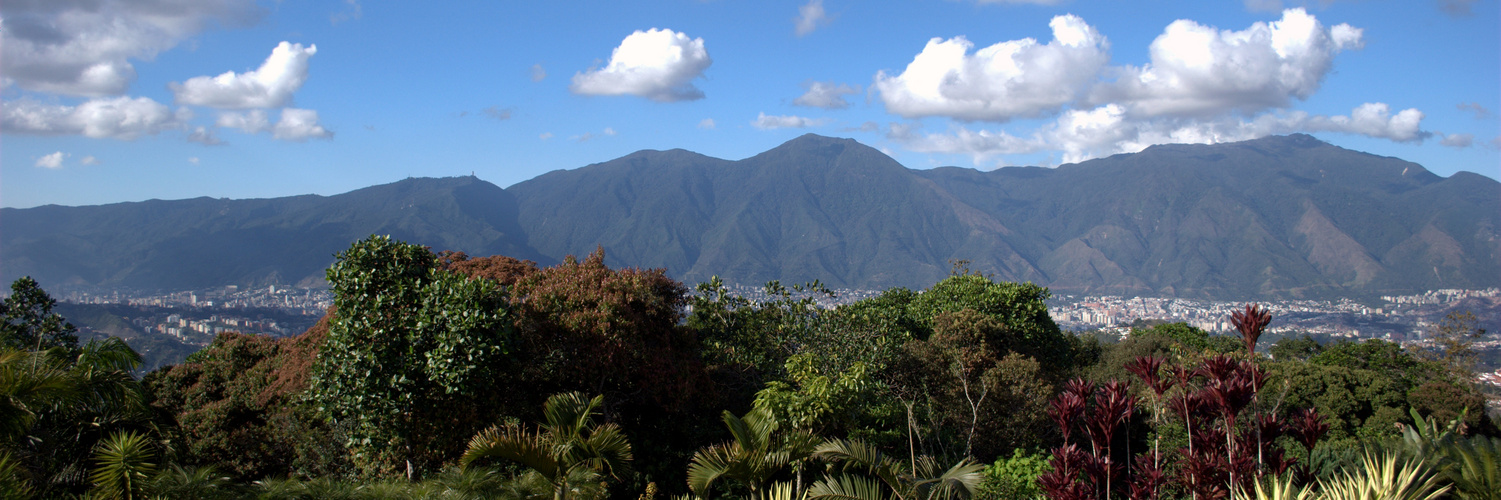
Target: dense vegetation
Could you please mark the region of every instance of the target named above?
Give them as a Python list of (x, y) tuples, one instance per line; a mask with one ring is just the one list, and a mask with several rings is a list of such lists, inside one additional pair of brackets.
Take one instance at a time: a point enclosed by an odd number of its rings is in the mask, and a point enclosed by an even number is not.
[(815, 305), (823, 286), (768, 284), (764, 301), (733, 296), (717, 278), (690, 290), (658, 270), (608, 269), (602, 251), (547, 267), (503, 256), (477, 258), (372, 236), (351, 246), (326, 273), (337, 300), (323, 321), (303, 335), (284, 339), (226, 333), (183, 363), (132, 377), (141, 358), (116, 339), (79, 344), (34, 280), (17, 280), (0, 324), (0, 490), (18, 497), (165, 498), (653, 498), (657, 496), (880, 499), (987, 498), (1203, 498), (1301, 492), (1332, 498), (1376, 482), (1383, 467), (1412, 472), (1408, 488), (1466, 498), (1496, 498), (1501, 438), (1473, 383), (1466, 343), (1477, 332), (1460, 317), (1444, 325), (1445, 351), (1421, 354), (1384, 341), (1324, 343), (1290, 337), (1258, 352), (1257, 338), (1270, 317), (1254, 307), (1236, 315), (1241, 336), (1214, 336), (1180, 323), (1140, 328), (1118, 343), (1062, 332), (1047, 314), (1045, 287), (995, 281), (957, 264), (950, 276), (919, 292), (897, 287), (873, 298), (827, 310)]

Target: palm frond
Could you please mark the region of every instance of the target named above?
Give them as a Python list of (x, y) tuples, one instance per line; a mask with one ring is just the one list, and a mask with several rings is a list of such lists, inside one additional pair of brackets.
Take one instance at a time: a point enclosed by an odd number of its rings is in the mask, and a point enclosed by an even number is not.
[(818, 481), (814, 482), (808, 490), (806, 496), (807, 500), (823, 499), (836, 500), (887, 500), (889, 488), (879, 480), (856, 475), (841, 474), (828, 476)]
[(95, 457), (97, 465), (90, 477), (99, 493), (108, 498), (132, 499), (141, 497), (147, 482), (156, 472), (155, 455), (150, 446), (150, 441), (145, 435), (131, 431), (129, 432), (116, 432), (101, 442)]
[(544, 416), (547, 428), (557, 435), (577, 436), (586, 430), (598, 408), (603, 402), (603, 396), (597, 396), (591, 399), (579, 392), (556, 394), (550, 397), (544, 405)]
[(696, 452), (691, 459), (687, 473), (687, 484), (694, 495), (700, 498), (707, 498), (715, 482), (726, 477), (739, 477), (744, 475), (744, 466), (735, 450), (735, 444), (725, 443), (702, 448)]
[(1501, 438), (1488, 438), (1481, 436), (1475, 436), (1468, 439), (1458, 439), (1444, 452), (1448, 459), (1445, 471), (1448, 479), (1454, 484), (1454, 495), (1464, 500), (1501, 500)]
[(983, 475), (984, 465), (971, 462), (966, 459), (957, 463), (936, 477), (919, 478), (914, 480), (911, 488), (917, 498), (930, 499), (970, 498), (976, 493), (984, 479)]
[(493, 426), (479, 433), (472, 438), (460, 460), (460, 466), (466, 469), (470, 468), (476, 461), (486, 458), (500, 458), (518, 462), (549, 478), (558, 477), (559, 465), (557, 458), (553, 453), (553, 442), (545, 434), (528, 432), (519, 425), (509, 424), (504, 426)]
[(154, 496), (166, 498), (189, 498), (206, 500), (237, 497), (236, 485), (230, 478), (222, 475), (211, 466), (185, 468), (176, 464), (172, 464), (167, 468), (162, 470), (153, 480), (150, 488)]
[(633, 458), (633, 449), (618, 425), (611, 423), (595, 428), (579, 445), (580, 450), (584, 452), (582, 458), (579, 462), (591, 470), (603, 472), (613, 477), (618, 478), (630, 472)]
[(95, 339), (87, 342), (80, 348), (74, 365), (87, 370), (105, 372), (123, 372), (128, 373), (140, 367), (142, 359), (122, 338), (110, 336), (104, 339)]

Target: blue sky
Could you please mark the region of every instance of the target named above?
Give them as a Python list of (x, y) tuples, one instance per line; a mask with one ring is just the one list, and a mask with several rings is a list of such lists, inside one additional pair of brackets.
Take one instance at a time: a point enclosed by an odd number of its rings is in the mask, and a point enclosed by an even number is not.
[(10, 0), (0, 5), (0, 206), (77, 205), (204, 196), (241, 198), (334, 193), (415, 176), (475, 175), (504, 187), (555, 169), (577, 168), (645, 149), (682, 148), (726, 159), (742, 159), (805, 133), (853, 138), (886, 152), (911, 169), (948, 165), (987, 169), (1008, 165), (1057, 165), (1174, 142), (1225, 142), (1301, 131), (1343, 147), (1414, 161), (1445, 177), (1461, 169), (1501, 177), (1501, 15), (1495, 0), (1168, 1), (890, 1), (436, 2), (192, 0)]

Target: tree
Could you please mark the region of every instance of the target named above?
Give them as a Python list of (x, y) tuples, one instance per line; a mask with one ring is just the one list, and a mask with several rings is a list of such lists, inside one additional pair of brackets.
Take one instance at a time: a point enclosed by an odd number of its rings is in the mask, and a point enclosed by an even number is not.
[(812, 455), (821, 439), (808, 430), (788, 430), (780, 433), (781, 425), (774, 416), (758, 407), (740, 418), (725, 410), (721, 418), (733, 437), (731, 441), (702, 448), (693, 455), (688, 470), (688, 485), (694, 496), (700, 499), (708, 499), (714, 484), (723, 479), (738, 481), (748, 489), (752, 500), (767, 500), (772, 490), (771, 482), (775, 475)]
[(548, 481), (553, 486), (554, 500), (566, 500), (573, 489), (583, 484), (596, 482), (603, 473), (618, 479), (631, 471), (632, 447), (619, 427), (612, 423), (598, 424), (594, 421), (603, 402), (603, 395), (588, 399), (581, 393), (568, 393), (551, 396), (544, 407), (545, 422), (532, 433), (517, 423), (491, 427), (474, 436), (460, 460), (461, 466), (467, 470), (475, 467), (476, 462), (489, 458), (498, 458), (518, 462)]
[(1436, 353), (1425, 353), (1425, 357), (1440, 363), (1457, 379), (1471, 382), (1474, 378), (1474, 367), (1479, 355), (1473, 347), (1474, 341), (1486, 335), (1486, 330), (1479, 327), (1479, 320), (1473, 313), (1466, 311), (1454, 311), (1449, 313), (1438, 323), (1432, 326), (1426, 334), (1437, 349)]
[[(102, 340), (92, 340), (75, 350), (53, 349), (41, 352), (29, 351), (17, 356), (14, 351), (0, 357), (0, 370), (1, 386), (17, 381), (46, 379), (53, 386), (46, 397), (32, 399), (20, 419), (30, 424), (20, 427), (23, 434), (4, 444), (27, 469), (41, 497), (51, 497), (66, 493), (81, 493), (85, 487), (90, 461), (96, 444), (115, 432), (142, 432), (152, 427), (142, 396), (140, 387), (132, 372), (140, 366), (140, 357), (122, 339), (112, 337)], [(13, 403), (24, 398), (7, 398)], [(18, 386), (0, 387), (8, 391)], [(43, 396), (34, 392), (30, 396)]]
[(439, 268), (437, 256), (424, 247), (396, 241), (387, 236), (374, 236), (353, 244), (326, 273), (336, 301), (326, 343), (319, 354), (312, 382), (312, 397), (335, 422), (348, 426), (349, 443), (356, 466), (363, 475), (377, 477), (403, 471), (409, 479), (436, 467), (462, 449), (462, 439), (494, 416), (482, 410), (494, 376), (505, 371), (512, 340), (508, 299), (503, 289), (486, 280), (471, 280)]
[(914, 338), (925, 339), (933, 333), (940, 315), (944, 313), (955, 313), (968, 309), (992, 318), (1005, 328), (1006, 338), (988, 339), (999, 352), (1014, 351), (1038, 360), (1048, 370), (1062, 370), (1070, 360), (1069, 344), (1056, 324), (1048, 314), (1045, 301), (1050, 295), (1046, 288), (1030, 283), (995, 282), (988, 278), (974, 274), (962, 274), (949, 277), (937, 283), (911, 300), (908, 311), (914, 321), (922, 330), (914, 334)]
[(11, 286), (12, 294), (0, 303), (0, 340), (5, 346), (15, 349), (43, 350), (56, 347), (77, 348), (76, 327), (65, 321), (61, 315), (51, 312), (56, 303), (30, 276), (17, 279)]

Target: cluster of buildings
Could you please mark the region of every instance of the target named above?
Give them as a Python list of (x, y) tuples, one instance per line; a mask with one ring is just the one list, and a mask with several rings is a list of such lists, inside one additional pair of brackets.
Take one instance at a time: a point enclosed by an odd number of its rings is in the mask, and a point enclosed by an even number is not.
[(299, 333), (295, 331), (289, 331), (273, 320), (261, 318), (254, 319), (224, 314), (212, 314), (202, 318), (190, 318), (181, 314), (173, 313), (164, 317), (152, 316), (142, 316), (129, 319), (132, 324), (148, 332), (171, 336), (184, 343), (196, 345), (206, 345), (220, 333), (230, 331), (251, 334), (264, 334), (282, 336)]
[[(1501, 309), (1501, 290), (1492, 288), (1483, 290), (1435, 290), (1416, 295), (1384, 296), (1380, 305), (1363, 304), (1349, 299), (1329, 301), (1303, 300), (1264, 301), (1256, 303), (1271, 312), (1274, 318), (1268, 332), (1295, 332), (1353, 338), (1384, 338), (1395, 341), (1419, 340), (1423, 332), (1452, 308), (1464, 303), (1474, 305), (1482, 316)], [(1050, 316), (1066, 330), (1085, 330), (1125, 331), (1127, 326), (1139, 319), (1157, 319), (1186, 323), (1209, 332), (1228, 332), (1234, 329), (1229, 320), (1231, 313), (1245, 308), (1245, 303), (1171, 298), (1059, 295), (1050, 300)]]
[(327, 289), (290, 288), (271, 285), (266, 287), (242, 288), (236, 285), (215, 288), (159, 294), (136, 293), (118, 290), (102, 293), (71, 291), (61, 297), (62, 301), (89, 304), (126, 304), (135, 306), (172, 307), (229, 310), (251, 308), (267, 308), (320, 316), (332, 305), (333, 296)]

